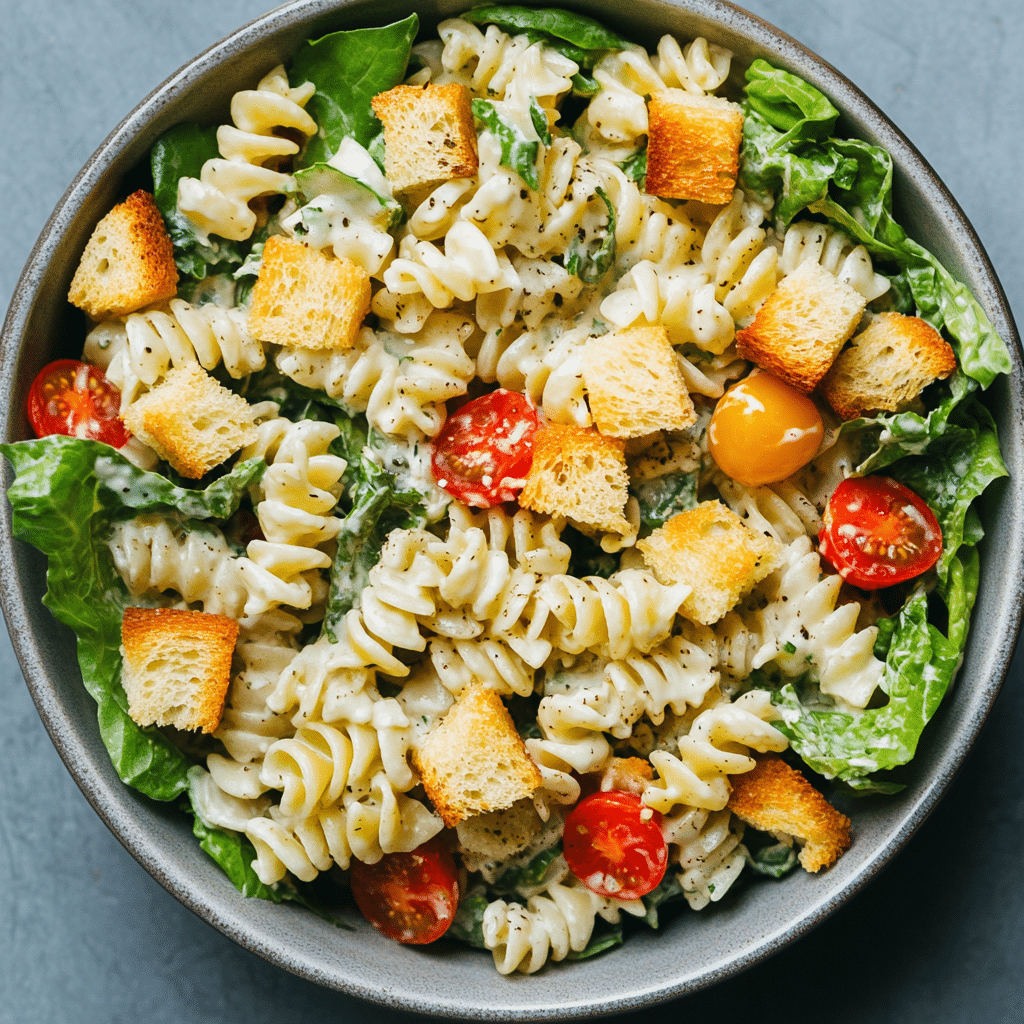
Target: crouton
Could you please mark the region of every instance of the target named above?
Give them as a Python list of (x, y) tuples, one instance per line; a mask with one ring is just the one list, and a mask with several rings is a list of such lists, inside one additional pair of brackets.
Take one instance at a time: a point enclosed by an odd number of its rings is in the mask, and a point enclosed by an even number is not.
[(96, 226), (86, 246), (71, 284), (68, 296), (69, 301), (97, 321), (126, 315), (147, 305), (174, 297), (177, 291), (178, 273), (174, 258), (173, 246), (152, 195), (141, 189), (113, 208)]
[(628, 497), (628, 479), (622, 441), (604, 437), (596, 430), (569, 425), (549, 423), (536, 432), (533, 461), (519, 500), (522, 507), (553, 515), (566, 517), (581, 525), (611, 532), (627, 533), (633, 529), (623, 513)]
[(772, 537), (752, 531), (740, 517), (719, 501), (706, 501), (673, 517), (637, 544), (647, 563), (664, 584), (687, 583), (692, 587), (692, 593), (683, 603), (680, 612), (692, 621), (705, 625), (717, 622), (757, 583), (777, 567), (783, 546)]
[(536, 840), (544, 827), (531, 799), (525, 798), (506, 808), (473, 816), (460, 822), (457, 827), (460, 850), (490, 860), (505, 860), (520, 853)]
[(784, 278), (760, 308), (750, 326), (736, 333), (737, 352), (742, 358), (750, 360), (803, 393), (810, 393), (825, 375), (843, 346), (858, 325), (867, 301), (856, 290), (813, 261), (806, 261)]
[(282, 236), (272, 236), (267, 239), (257, 280), (253, 288), (247, 322), (249, 332), (257, 340), (301, 349), (343, 351), (352, 347), (370, 304), (371, 290), (369, 275), (361, 266), (345, 258), (336, 258)]
[(414, 755), (414, 761), (428, 796), (449, 828), (476, 814), (508, 808), (517, 801), (532, 795), (541, 782), (540, 772), (530, 757), (501, 698), (494, 691), (476, 683), (466, 688), (435, 729), (429, 733)]
[(472, 177), (478, 170), (477, 142), (469, 94), (464, 85), (452, 83), (444, 85), (430, 84), (423, 86), (399, 85), (374, 97), (371, 102), (373, 111), (383, 124), (385, 147), (385, 172), (395, 191), (403, 192), (451, 179)]
[(622, 330), (589, 339), (583, 353), (584, 379), (588, 394), (590, 410), (599, 431), (604, 435), (619, 438), (637, 438), (661, 429), (680, 430), (695, 422), (696, 414), (690, 397), (685, 388), (676, 358), (665, 328), (658, 324)]
[(808, 872), (816, 872), (825, 867), (830, 867), (850, 844), (850, 819), (831, 806), (800, 772), (792, 768), (780, 757), (771, 755), (758, 758), (756, 767), (751, 771), (729, 777), (733, 787), (728, 806), (742, 821), (756, 829), (774, 834), (792, 836), (802, 845), (798, 860)]
[(128, 699), (130, 717), (141, 726), (172, 726), (178, 729), (213, 733), (219, 725), (230, 680), (232, 658), (239, 629), (238, 623), (229, 617), (187, 610), (128, 607), (124, 613), (122, 628), (123, 685)]
[(648, 106), (648, 141), (645, 192), (655, 196), (693, 200), (716, 205), (726, 204), (732, 199), (739, 168), (739, 153), (743, 127), (743, 114), (740, 106), (720, 97), (691, 95), (680, 89), (671, 89), (652, 94)]
[(956, 358), (952, 348), (931, 325), (919, 318), (890, 312), (877, 315), (865, 330), (854, 337), (850, 345), (842, 351), (820, 384), (820, 391), (838, 415), (845, 419), (854, 419), (868, 412), (882, 411), (895, 412), (902, 410), (932, 381), (946, 377), (956, 368)]
[(222, 386), (196, 363), (188, 362), (173, 368), (161, 382), (130, 405), (122, 418), (129, 430), (186, 478), (198, 479), (256, 438), (252, 409), (245, 400)]

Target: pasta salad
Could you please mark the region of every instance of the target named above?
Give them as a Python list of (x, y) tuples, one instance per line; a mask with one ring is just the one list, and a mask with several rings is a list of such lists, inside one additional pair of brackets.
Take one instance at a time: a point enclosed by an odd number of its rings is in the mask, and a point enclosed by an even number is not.
[(33, 384), (27, 414), (38, 439), (2, 446), (18, 475), (9, 493), (16, 534), (49, 555), (46, 605), (77, 633), (82, 678), (98, 705), (100, 731), (120, 778), (154, 800), (179, 802), (194, 817), (196, 838), (244, 895), (325, 907), (345, 882), (360, 912), (388, 937), (415, 945), (448, 937), (490, 950), (502, 974), (601, 953), (675, 908), (700, 910), (722, 899), (740, 876), (826, 870), (857, 837), (851, 793), (894, 793), (961, 660), (979, 577), (977, 497), (1005, 470), (983, 392), (1011, 363), (978, 301), (893, 219), (891, 157), (874, 144), (834, 136), (838, 111), (818, 89), (761, 59), (739, 70), (728, 51), (703, 39), (662, 38), (653, 53), (580, 14), (556, 9), (477, 6), (421, 38), (418, 17), (315, 39), (231, 100), (231, 124), (175, 126), (151, 150), (152, 186), (118, 203), (89, 240), (68, 297), (87, 317), (81, 358), (50, 364)]

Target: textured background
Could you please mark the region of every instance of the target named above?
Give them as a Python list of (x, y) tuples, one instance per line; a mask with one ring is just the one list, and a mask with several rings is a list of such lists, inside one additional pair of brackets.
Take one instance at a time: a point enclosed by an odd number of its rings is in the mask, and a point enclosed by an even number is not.
[[(239, 948), (175, 902), (118, 844), (76, 789), (36, 715), (5, 632), (0, 634), (0, 766), (7, 781), (0, 787), (0, 1021), (21, 1024), (271, 1021), (289, 1024), (314, 1018), (396, 1022), (420, 1018), (379, 1010), (299, 980)], [(738, 978), (666, 1006), (655, 1015), (794, 1022), (1015, 1022), (1024, 1021), (1024, 894), (1020, 837), (1024, 823), (1024, 759), (1017, 744), (1024, 733), (1024, 661), (1020, 653), (973, 754), (942, 803), (896, 860), (846, 907), (804, 940)], [(995, 0), (848, 0), (840, 5), (808, 0), (754, 0), (743, 5), (809, 46), (853, 80), (898, 124), (937, 170), (973, 222), (1018, 313), (1024, 309), (1020, 170), (1024, 162), (1019, 116), (1024, 97), (1024, 8)], [(0, 309), (6, 308), (31, 246), (68, 183), (105, 136), (140, 99), (192, 56), (266, 9), (267, 0), (1, 0), (5, 20), (0, 39), (0, 134), (8, 155), (0, 166), (7, 229), (0, 251)]]

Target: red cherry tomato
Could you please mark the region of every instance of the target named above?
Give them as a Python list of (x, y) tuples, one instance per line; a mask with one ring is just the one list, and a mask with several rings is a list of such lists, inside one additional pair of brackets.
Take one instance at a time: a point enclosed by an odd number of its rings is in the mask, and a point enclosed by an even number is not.
[(823, 424), (817, 408), (809, 398), (782, 381), (765, 372), (756, 372), (732, 387), (718, 401), (708, 429), (709, 450), (716, 463), (726, 475), (745, 485), (754, 486), (783, 480), (807, 464), (817, 453), (823, 437)]
[(665, 874), (668, 856), (667, 845), (661, 833), (661, 814), (651, 811), (651, 817), (645, 819), (642, 814), (649, 811), (635, 794), (617, 791), (595, 793), (580, 801), (566, 817), (563, 836), (563, 853), (571, 871), (590, 889), (601, 896), (624, 900), (638, 899), (655, 889)]
[(450, 416), (432, 445), (432, 471), (438, 486), (466, 504), (485, 508), (516, 499), (532, 464), (534, 438), (538, 425), (536, 412), (531, 402), (523, 395), (502, 388), (467, 403)]
[(370, 923), (387, 937), (406, 944), (424, 944), (436, 940), (447, 930), (455, 916), (459, 895), (456, 867), (450, 849), (436, 837), (411, 852), (385, 854), (379, 862), (371, 865), (352, 860), (350, 875), (352, 892), (361, 912)]
[(60, 360), (46, 366), (37, 376), (30, 389), (27, 412), (32, 428), (38, 437), (56, 434), (99, 440), (120, 449), (131, 436), (119, 418), (121, 395), (117, 388), (110, 383), (100, 368), (75, 360)]
[(843, 480), (832, 494), (825, 512), (819, 537), (819, 553), (835, 567), (844, 580), (861, 589), (875, 590), (908, 580), (930, 569), (940, 557), (943, 544), (941, 529), (932, 511), (922, 499), (908, 488), (892, 479), (877, 475)]

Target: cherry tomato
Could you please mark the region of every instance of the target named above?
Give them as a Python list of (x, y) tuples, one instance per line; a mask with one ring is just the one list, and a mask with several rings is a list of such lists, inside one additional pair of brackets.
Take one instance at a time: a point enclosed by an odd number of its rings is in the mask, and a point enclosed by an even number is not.
[(121, 395), (117, 388), (110, 383), (100, 368), (78, 361), (65, 359), (49, 364), (37, 376), (30, 389), (27, 411), (32, 428), (38, 437), (56, 434), (99, 440), (120, 449), (131, 436), (119, 418)]
[(809, 398), (770, 374), (758, 371), (729, 389), (718, 401), (708, 429), (709, 449), (716, 463), (727, 476), (749, 487), (783, 480), (807, 464), (818, 451), (823, 437), (823, 424), (818, 410)]
[(406, 944), (424, 944), (436, 940), (447, 930), (455, 916), (459, 895), (456, 867), (450, 849), (437, 836), (412, 852), (385, 854), (379, 862), (371, 865), (352, 860), (350, 875), (352, 892), (361, 912), (370, 923), (387, 937)]
[[(667, 845), (661, 833), (661, 815), (644, 807), (639, 796), (621, 791), (596, 792), (581, 800), (566, 817), (563, 836), (563, 853), (571, 871), (590, 889), (601, 896), (624, 900), (638, 899), (656, 888), (665, 874), (668, 856)], [(641, 816), (649, 812), (649, 819)]]
[(531, 402), (522, 394), (499, 389), (467, 403), (450, 416), (432, 445), (432, 471), (438, 486), (466, 504), (486, 508), (508, 501), (514, 501), (532, 464), (534, 438), (538, 425), (536, 412)]
[(844, 580), (861, 589), (874, 590), (902, 582), (919, 575), (933, 566), (941, 554), (943, 543), (941, 529), (932, 511), (922, 499), (908, 488), (892, 479), (878, 476), (845, 479), (840, 483), (831, 496), (823, 518), (819, 539), (819, 553), (833, 565)]

